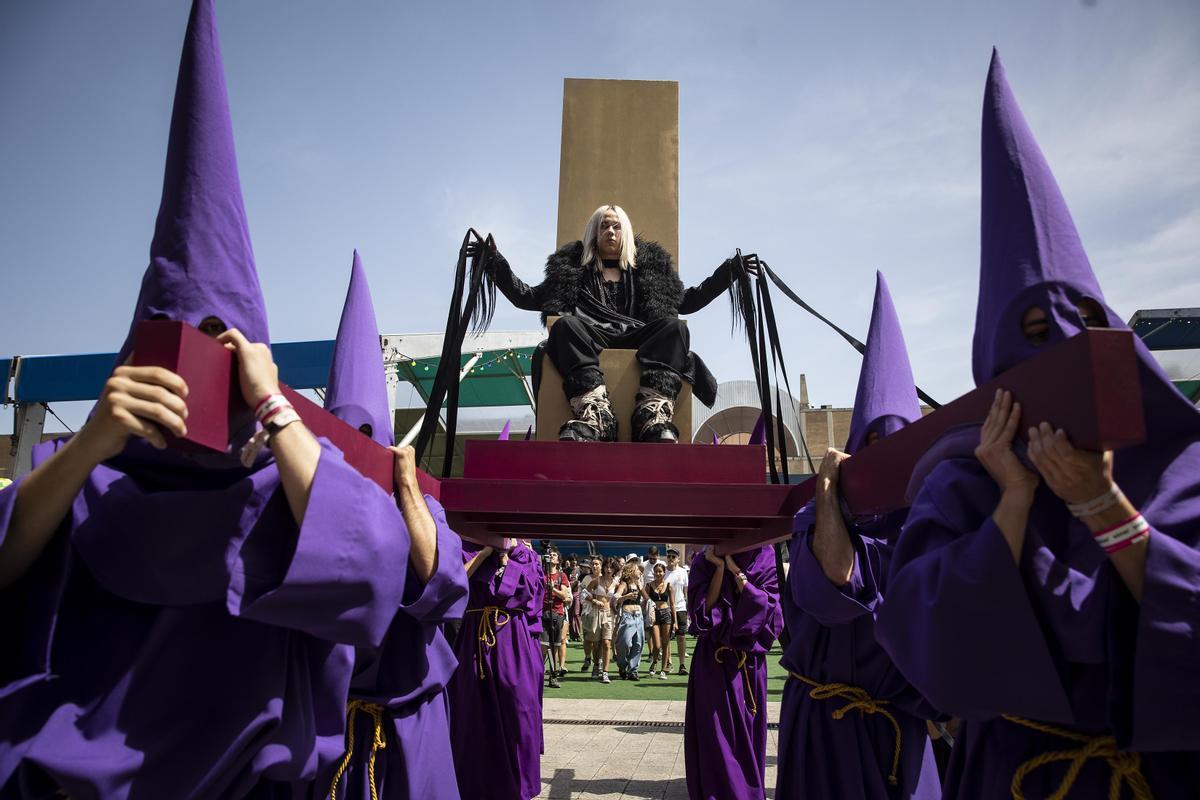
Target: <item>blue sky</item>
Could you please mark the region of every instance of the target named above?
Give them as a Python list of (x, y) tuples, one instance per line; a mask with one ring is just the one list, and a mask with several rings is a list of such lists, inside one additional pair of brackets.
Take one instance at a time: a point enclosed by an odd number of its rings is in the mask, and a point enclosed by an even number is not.
[[(217, 7), (243, 188), (274, 341), (328, 338), (336, 329), (353, 247), (363, 254), (383, 332), (435, 331), (443, 327), (454, 253), (467, 226), (491, 231), (519, 274), (534, 280), (554, 242), (563, 77), (668, 79), (680, 81), (681, 265), (685, 282), (698, 282), (737, 247), (758, 252), (808, 301), (860, 337), (866, 333), (875, 268), (884, 270), (895, 296), (918, 382), (941, 400), (971, 388), (969, 355), (978, 265), (978, 125), (990, 47), (998, 45), (1017, 95), (1063, 189), (1110, 303), (1126, 318), (1139, 308), (1200, 305), (1200, 6), (1191, 0), (962, 2), (330, 3), (307, 0), (218, 0)], [(0, 0), (0, 287), (0, 353), (21, 354), (117, 350), (123, 337), (145, 264), (158, 203), (173, 89), (189, 4), (183, 0)], [(812, 402), (848, 405), (853, 399), (859, 357), (829, 330), (794, 307), (781, 306), (790, 373), (806, 373)], [(720, 300), (690, 320), (693, 343), (723, 381), (752, 375), (744, 341), (730, 338), (728, 304)], [(494, 329), (533, 329), (537, 317), (502, 305)]]

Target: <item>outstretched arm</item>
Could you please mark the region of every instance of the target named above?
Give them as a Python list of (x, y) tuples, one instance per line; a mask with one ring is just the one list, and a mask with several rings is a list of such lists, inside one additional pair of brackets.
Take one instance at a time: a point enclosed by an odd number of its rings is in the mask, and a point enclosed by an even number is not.
[[(546, 299), (545, 283), (534, 286), (528, 285), (514, 274), (508, 262), (498, 250), (493, 248), (489, 263), (489, 272), (496, 285), (508, 300), (519, 309), (530, 311), (543, 311)], [(467, 255), (470, 259), (476, 256), (483, 245), (477, 242), (471, 242), (467, 248)]]
[[(736, 258), (730, 258), (718, 266), (714, 272), (699, 285), (686, 289), (678, 309), (678, 314), (689, 314), (701, 310), (722, 293), (728, 289), (733, 279), (736, 262)], [(758, 275), (758, 258), (754, 255), (743, 256), (743, 264), (751, 274)]]

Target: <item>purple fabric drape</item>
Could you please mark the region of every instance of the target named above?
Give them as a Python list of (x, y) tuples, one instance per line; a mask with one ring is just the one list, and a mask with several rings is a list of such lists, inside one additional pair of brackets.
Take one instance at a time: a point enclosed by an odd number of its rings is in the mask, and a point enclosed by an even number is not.
[(736, 591), (734, 575), (725, 575), (717, 602), (710, 608), (706, 599), (715, 571), (702, 552), (694, 555), (689, 575), (688, 603), (691, 634), (697, 637), (688, 683), (684, 751), (689, 796), (694, 800), (721, 800), (725, 798), (763, 798), (767, 739), (766, 685), (767, 675), (765, 656), (783, 627), (773, 549), (765, 547), (735, 555), (734, 559), (748, 579), (741, 592)]
[[(121, 456), (96, 468), (73, 504), (71, 514), (28, 574), (0, 594), (0, 613), (8, 646), (0, 654), (0, 782), (40, 781), (42, 771), (72, 797), (242, 797), (255, 783), (310, 781), (342, 753), (344, 705), (352, 671), (353, 645), (378, 646), (404, 594), (404, 580), (379, 565), (406, 563), (408, 539), (393, 535), (402, 520), (393, 499), (343, 461), (339, 452), (324, 442), (303, 525), (293, 523), (273, 462), (262, 458), (252, 470), (219, 470), (190, 464), (189, 457), (134, 442)], [(20, 481), (0, 494), (0, 541), (6, 533)], [(57, 440), (35, 448), (35, 468), (63, 444)], [(343, 514), (346, 502), (359, 510), (353, 518)]]
[[(541, 792), (540, 757), (542, 750), (541, 692), (543, 671), (540, 647), (537, 640), (544, 587), (542, 570), (534, 551), (524, 543), (513, 549), (502, 575), (498, 575), (499, 554), (491, 554), (470, 579), (470, 598), (455, 649), (459, 664), (448, 686), (454, 766), (461, 796), (483, 800), (528, 800)], [(464, 564), (480, 552), (477, 546), (467, 545), (463, 551)]]

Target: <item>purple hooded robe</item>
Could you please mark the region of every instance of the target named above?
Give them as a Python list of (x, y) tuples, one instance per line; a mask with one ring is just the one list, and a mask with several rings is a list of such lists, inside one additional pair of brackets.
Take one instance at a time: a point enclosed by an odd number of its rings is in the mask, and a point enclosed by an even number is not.
[(688, 596), (689, 632), (697, 639), (692, 658), (685, 713), (684, 752), (688, 793), (692, 800), (758, 799), (765, 797), (767, 726), (766, 694), (767, 676), (765, 656), (782, 629), (775, 556), (770, 546), (735, 554), (733, 558), (748, 579), (740, 593), (733, 574), (725, 574), (716, 604), (708, 606), (707, 597), (715, 570), (702, 551), (693, 556), (689, 577)]
[[(311, 780), (341, 752), (354, 646), (378, 646), (404, 595), (403, 573), (392, 575), (377, 565), (407, 561), (407, 542), (393, 535), (401, 515), (392, 498), (345, 463), (338, 451), (323, 441), (304, 521), (295, 523), (268, 451), (246, 470), (234, 454), (197, 455), (158, 450), (133, 438), (122, 453), (94, 468), (53, 538), (27, 573), (0, 594), (0, 793), (36, 797), (59, 789), (74, 798), (242, 797), (253, 789)], [(242, 203), (211, 0), (197, 0), (192, 9), (179, 74), (159, 216), (134, 321), (161, 315), (195, 324), (211, 314), (254, 340), (267, 341), (267, 326)], [(0, 493), (0, 541), (7, 537), (20, 482)], [(34, 448), (34, 469), (64, 444), (60, 439)]]
[[(776, 796), (876, 800), (941, 797), (940, 782), (924, 722), (937, 714), (904, 678), (874, 638), (875, 616), (884, 600), (893, 545), (907, 510), (871, 518), (846, 520), (855, 559), (848, 583), (840, 587), (830, 581), (812, 550), (815, 507), (811, 502), (796, 515), (790, 547), (791, 564), (782, 601), (790, 639), (781, 663), (790, 672), (822, 685), (839, 684), (856, 688), (883, 705), (880, 712), (864, 713), (853, 705), (857, 691), (830, 695), (794, 677), (784, 687), (780, 717)], [(846, 450), (851, 456), (866, 446), (867, 435), (873, 431), (883, 437), (920, 418), (920, 408), (901, 328), (884, 277), (877, 273), (876, 293)]]
[[(1173, 386), (1140, 341), (1136, 343), (1147, 434), (1146, 442), (1115, 452), (1114, 480), (1150, 524), (1142, 602), (1136, 603), (1091, 534), (1044, 485), (1037, 489), (1018, 566), (991, 516), (1001, 492), (972, 454), (978, 430), (960, 436), (959, 451), (931, 469), (915, 500), (893, 556), (888, 597), (877, 620), (877, 637), (904, 673), (940, 710), (964, 718), (944, 786), (948, 797), (1007, 798), (1018, 768), (1029, 769), (1020, 785), (1027, 797), (1044, 797), (1060, 789), (1071, 763), (1066, 758), (1030, 768), (1029, 759), (1048, 753), (1078, 751), (1084, 743), (1000, 718), (1009, 715), (1084, 734), (1112, 736), (1121, 752), (1084, 760), (1067, 797), (1107, 797), (1113, 775), (1136, 764), (1154, 798), (1200, 797), (1200, 517), (1200, 413)], [(973, 362), (977, 384), (1038, 352), (1021, 334), (1020, 317), (1029, 306), (1040, 305), (1049, 316), (1051, 335), (1044, 347), (1078, 333), (1084, 326), (1074, 303), (1086, 297), (1101, 305), (1111, 327), (1125, 326), (1105, 303), (1059, 189), (1014, 99), (998, 57), (994, 53), (983, 105), (982, 260)]]
[[(498, 575), (499, 553), (489, 556), (469, 579), (470, 597), (455, 649), (460, 664), (448, 687), (454, 767), (462, 797), (483, 800), (527, 800), (541, 793), (540, 760), (542, 741), (541, 689), (543, 672), (541, 651), (537, 640), (544, 587), (543, 573), (535, 552), (523, 542), (513, 549), (503, 573)], [(462, 561), (467, 562), (481, 550), (477, 545), (464, 544)]]
[[(355, 744), (331, 775), (322, 776), (317, 788), (328, 793), (335, 775), (339, 776), (337, 797), (371, 799), (374, 776), (374, 797), (401, 800), (457, 800), (459, 793), (452, 770), (446, 686), (458, 663), (440, 625), (463, 617), (467, 596), (467, 580), (461, 557), (461, 539), (447, 526), (444, 509), (429, 495), (424, 496), (437, 528), (437, 565), (429, 581), (422, 583), (407, 564), (392, 567), (406, 571), (404, 597), (380, 648), (358, 648), (349, 699), (375, 707), (354, 706)], [(383, 447), (394, 444), (377, 324), (366, 276), (359, 255), (355, 251), (348, 291), (335, 343), (325, 402), (330, 411), (353, 427), (370, 424), (372, 438)], [(401, 526), (387, 534), (408, 541), (408, 532), (401, 516)], [(375, 747), (377, 724), (383, 749)]]

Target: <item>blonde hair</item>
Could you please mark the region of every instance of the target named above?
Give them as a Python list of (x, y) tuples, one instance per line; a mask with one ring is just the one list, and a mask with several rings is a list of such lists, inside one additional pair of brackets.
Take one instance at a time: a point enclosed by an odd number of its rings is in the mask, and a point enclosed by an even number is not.
[(610, 204), (601, 206), (594, 211), (585, 226), (582, 238), (583, 244), (582, 265), (600, 267), (600, 258), (596, 246), (596, 240), (600, 224), (606, 212), (613, 212), (617, 217), (622, 232), (619, 265), (622, 270), (636, 268), (636, 244), (632, 224), (626, 212), (619, 206)]
[(632, 583), (639, 580), (639, 576), (637, 573), (639, 565), (633, 561), (626, 563), (622, 569), (620, 577), (626, 583)]

